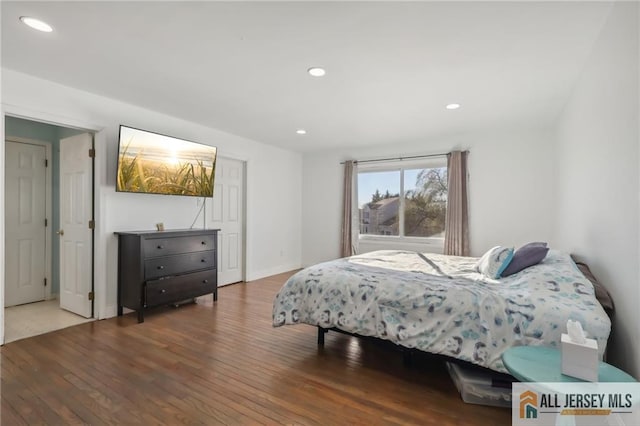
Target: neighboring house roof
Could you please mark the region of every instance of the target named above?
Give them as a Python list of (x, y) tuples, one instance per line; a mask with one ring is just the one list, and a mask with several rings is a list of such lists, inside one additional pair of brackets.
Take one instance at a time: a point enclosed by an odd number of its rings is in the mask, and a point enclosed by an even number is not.
[(368, 204), (371, 209), (377, 209), (393, 202), (394, 201), (398, 201), (400, 197), (390, 197), (392, 198), (383, 199), (379, 201), (376, 202), (372, 202)]

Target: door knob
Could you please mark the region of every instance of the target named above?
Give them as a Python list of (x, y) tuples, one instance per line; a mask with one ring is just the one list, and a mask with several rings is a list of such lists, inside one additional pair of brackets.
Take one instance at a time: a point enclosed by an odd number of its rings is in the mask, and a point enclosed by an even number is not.
[(65, 235), (64, 234), (64, 230), (60, 229), (62, 230), (60, 230), (55, 233), (61, 236)]

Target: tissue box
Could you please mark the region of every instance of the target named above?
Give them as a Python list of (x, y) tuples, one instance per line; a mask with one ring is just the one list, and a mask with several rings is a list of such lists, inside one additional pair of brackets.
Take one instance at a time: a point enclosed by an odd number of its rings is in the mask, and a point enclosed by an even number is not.
[(578, 378), (584, 380), (594, 382), (598, 382), (598, 350), (596, 340), (586, 338), (583, 344), (576, 343), (571, 340), (568, 334), (561, 334), (561, 354), (562, 374)]

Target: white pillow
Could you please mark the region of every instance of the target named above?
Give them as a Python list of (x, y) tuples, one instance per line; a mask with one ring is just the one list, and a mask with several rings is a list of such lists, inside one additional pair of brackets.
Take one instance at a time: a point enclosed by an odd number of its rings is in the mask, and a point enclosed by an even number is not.
[(476, 270), (491, 279), (498, 279), (503, 272), (512, 260), (514, 253), (514, 247), (509, 247), (495, 246), (487, 251), (476, 264)]

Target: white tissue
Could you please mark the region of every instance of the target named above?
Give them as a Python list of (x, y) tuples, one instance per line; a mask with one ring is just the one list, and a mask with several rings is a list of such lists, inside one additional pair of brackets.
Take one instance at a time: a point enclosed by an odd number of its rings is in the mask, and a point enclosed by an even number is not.
[(568, 320), (567, 323), (567, 332), (571, 341), (575, 343), (582, 344), (586, 343), (586, 335), (582, 328), (580, 321)]

